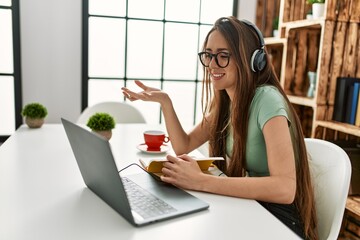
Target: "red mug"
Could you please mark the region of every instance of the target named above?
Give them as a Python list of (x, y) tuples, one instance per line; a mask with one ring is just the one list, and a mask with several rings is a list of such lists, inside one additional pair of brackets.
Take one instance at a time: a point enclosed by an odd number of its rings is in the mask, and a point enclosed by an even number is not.
[(148, 130), (143, 133), (144, 137), (145, 143), (148, 147), (148, 149), (157, 150), (159, 150), (164, 142), (166, 143), (170, 141), (169, 137), (166, 136), (164, 132), (157, 130)]

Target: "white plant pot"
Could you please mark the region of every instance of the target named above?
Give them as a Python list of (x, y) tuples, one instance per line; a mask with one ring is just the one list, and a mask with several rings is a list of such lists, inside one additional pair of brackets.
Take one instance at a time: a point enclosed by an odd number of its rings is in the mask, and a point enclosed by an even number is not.
[(323, 3), (313, 3), (312, 6), (312, 14), (314, 19), (320, 18), (324, 16), (325, 4)]
[(29, 128), (40, 128), (44, 123), (44, 118), (35, 118), (25, 117), (25, 121)]
[(108, 140), (110, 140), (112, 136), (112, 130), (106, 130), (102, 131), (96, 130), (91, 130), (94, 132)]
[(279, 37), (279, 32), (276, 28), (274, 31), (273, 29), (273, 37)]

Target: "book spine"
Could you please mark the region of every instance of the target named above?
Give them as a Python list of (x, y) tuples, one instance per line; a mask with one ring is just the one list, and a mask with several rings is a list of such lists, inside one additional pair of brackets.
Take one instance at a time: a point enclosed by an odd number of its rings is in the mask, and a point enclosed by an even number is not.
[(360, 127), (360, 92), (359, 90), (358, 95), (357, 109), (356, 114), (355, 125), (359, 127)]
[(351, 118), (352, 104), (354, 88), (354, 85), (350, 85), (348, 90), (347, 99), (345, 109), (345, 121), (343, 122), (351, 124)]
[(345, 113), (344, 108), (344, 102), (346, 102), (345, 97), (346, 83), (347, 79), (345, 78), (337, 78), (337, 84), (335, 97), (334, 108), (333, 120), (340, 122), (343, 122), (344, 114)]
[(350, 119), (349, 123), (353, 125), (355, 125), (356, 116), (357, 106), (358, 101), (359, 89), (360, 83), (356, 82), (355, 84), (354, 82), (353, 92), (351, 93), (352, 97), (351, 106)]

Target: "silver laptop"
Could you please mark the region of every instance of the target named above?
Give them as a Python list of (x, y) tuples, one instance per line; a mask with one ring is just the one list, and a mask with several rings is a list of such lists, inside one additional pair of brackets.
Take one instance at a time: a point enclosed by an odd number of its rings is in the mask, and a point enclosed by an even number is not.
[[(119, 174), (111, 149), (109, 142), (85, 129), (63, 118), (61, 119), (84, 181), (88, 188), (91, 190), (133, 225), (140, 226), (154, 222), (172, 218), (206, 209), (210, 206), (205, 202), (188, 193), (187, 192), (172, 185), (164, 183), (156, 179), (145, 171), (141, 171), (141, 173), (128, 175), (124, 176)], [(134, 168), (139, 166), (130, 166)]]

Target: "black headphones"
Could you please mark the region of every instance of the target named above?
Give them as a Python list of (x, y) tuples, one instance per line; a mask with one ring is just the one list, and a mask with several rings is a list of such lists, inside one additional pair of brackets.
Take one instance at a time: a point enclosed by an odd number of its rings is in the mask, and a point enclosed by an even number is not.
[(252, 71), (254, 72), (258, 72), (262, 71), (265, 67), (267, 63), (266, 54), (264, 50), (265, 46), (265, 43), (262, 34), (258, 28), (252, 23), (251, 22), (244, 19), (240, 21), (242, 22), (254, 30), (255, 30), (260, 42), (260, 48), (255, 50), (252, 55), (250, 62), (250, 66)]

